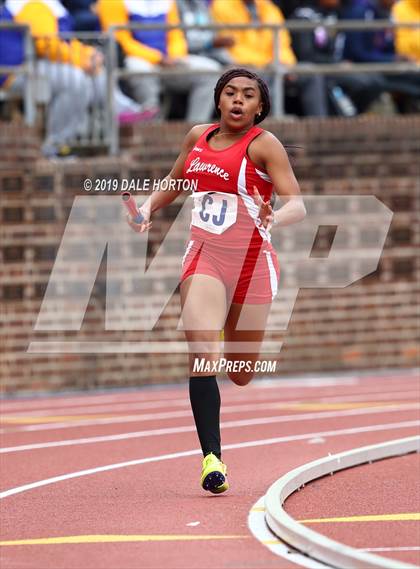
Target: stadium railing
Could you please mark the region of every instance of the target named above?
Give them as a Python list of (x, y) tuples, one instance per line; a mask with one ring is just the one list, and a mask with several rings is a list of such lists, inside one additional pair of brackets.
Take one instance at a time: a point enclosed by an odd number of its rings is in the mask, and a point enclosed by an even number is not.
[[(24, 76), (23, 93), (10, 89), (7, 80), (0, 88), (0, 102), (16, 99), (23, 99), (23, 104), (25, 123), (31, 126), (35, 124), (39, 107), (48, 104), (51, 94), (49, 87), (48, 78), (41, 74), (37, 68), (37, 62), (41, 59), (48, 59), (48, 57), (39, 57), (36, 52), (36, 42), (42, 42), (44, 51), (47, 55), (49, 51), (54, 55), (53, 60), (58, 63), (68, 63), (65, 57), (60, 57), (60, 47), (56, 45), (57, 36), (37, 36), (34, 41), (28, 26), (0, 21), (0, 34), (5, 30), (22, 30), (25, 48), (24, 53), (24, 60), (21, 65), (12, 66), (0, 65), (0, 75)], [(80, 132), (73, 144), (79, 147), (92, 148), (102, 147), (108, 150), (111, 146), (110, 136), (114, 131), (110, 124), (111, 116), (108, 94), (108, 89), (104, 90), (103, 104), (96, 104), (97, 86), (95, 82), (95, 74), (91, 75), (93, 98), (86, 121), (80, 125)], [(91, 45), (98, 49), (104, 55), (104, 69), (107, 77), (109, 73), (109, 66), (106, 60), (109, 49), (110, 35), (105, 33), (91, 32), (63, 32), (58, 35), (60, 40), (65, 41), (78, 40), (85, 44)], [(67, 72), (63, 69), (63, 74)]]
[[(287, 20), (281, 25), (275, 24), (211, 24), (200, 26), (183, 25), (175, 26), (160, 24), (147, 25), (135, 24), (124, 26), (112, 26), (108, 32), (97, 33), (89, 32), (60, 34), (61, 39), (78, 39), (100, 45), (105, 57), (104, 61), (106, 69), (107, 91), (102, 112), (102, 124), (95, 134), (92, 130), (84, 135), (83, 140), (77, 141), (86, 146), (95, 146), (99, 144), (107, 147), (110, 154), (117, 154), (119, 150), (119, 135), (114, 98), (114, 92), (119, 80), (142, 73), (119, 67), (116, 33), (121, 30), (163, 30), (180, 29), (186, 31), (193, 29), (211, 30), (224, 33), (229, 30), (252, 29), (270, 29), (273, 34), (273, 45), (274, 49), (273, 64), (263, 70), (265, 74), (272, 75), (272, 117), (279, 118), (284, 116), (284, 78), (287, 74), (302, 75), (320, 74), (325, 75), (333, 74), (372, 73), (392, 74), (397, 73), (420, 73), (420, 65), (410, 62), (380, 63), (352, 63), (348, 62), (329, 64), (301, 63), (291, 66), (285, 66), (279, 62), (280, 48), (278, 32), (283, 29), (293, 32), (312, 30), (320, 26), (336, 31), (379, 30), (394, 28), (420, 28), (420, 23), (397, 23), (386, 20), (367, 21), (345, 20), (333, 22), (326, 20), (314, 22), (306, 22), (299, 20)], [(34, 73), (35, 51), (27, 27), (14, 24), (5, 24), (0, 21), (0, 28), (20, 28), (25, 30), (25, 62), (16, 68), (0, 67), (0, 73), (24, 73), (27, 78), (24, 101), (26, 122), (33, 125), (35, 115), (34, 92)], [(190, 73), (198, 74), (198, 70), (190, 71), (182, 67), (169, 69), (157, 67), (156, 71), (147, 75), (184, 75)], [(206, 70), (202, 73), (219, 75), (221, 71), (213, 71)], [(98, 113), (99, 109), (95, 108), (92, 113)], [(2, 90), (0, 86), (0, 102)], [(91, 123), (96, 124), (94, 119)]]

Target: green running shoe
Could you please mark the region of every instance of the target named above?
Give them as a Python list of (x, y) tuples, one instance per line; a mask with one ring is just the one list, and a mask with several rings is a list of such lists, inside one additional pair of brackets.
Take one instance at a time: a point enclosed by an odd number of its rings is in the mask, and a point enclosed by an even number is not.
[(229, 486), (226, 476), (227, 474), (227, 466), (212, 453), (209, 453), (203, 460), (202, 472), (201, 477), (201, 485), (204, 490), (209, 491), (214, 494), (219, 494), (228, 490)]

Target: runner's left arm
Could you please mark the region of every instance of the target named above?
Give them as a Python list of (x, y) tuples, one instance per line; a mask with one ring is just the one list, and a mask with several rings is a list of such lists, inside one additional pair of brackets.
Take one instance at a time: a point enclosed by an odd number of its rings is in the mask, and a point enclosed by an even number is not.
[(297, 180), (292, 169), (287, 153), (280, 141), (273, 134), (266, 132), (255, 140), (256, 144), (252, 147), (252, 154), (251, 158), (257, 163), (261, 163), (272, 181), (275, 192), (285, 201), (284, 205), (276, 211), (273, 211), (269, 202), (264, 202), (258, 192), (257, 188), (254, 188), (256, 202), (260, 207), (260, 215), (264, 225), (266, 226), (271, 224), (284, 226), (302, 221), (306, 214), (306, 210)]

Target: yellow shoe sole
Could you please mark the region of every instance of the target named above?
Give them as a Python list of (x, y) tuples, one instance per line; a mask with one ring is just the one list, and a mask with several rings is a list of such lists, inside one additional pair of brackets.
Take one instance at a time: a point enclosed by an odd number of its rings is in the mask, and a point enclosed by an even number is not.
[(226, 465), (220, 462), (215, 465), (209, 465), (202, 474), (201, 481), (201, 485), (203, 489), (210, 492), (215, 494), (219, 494), (224, 492), (230, 487), (226, 478)]

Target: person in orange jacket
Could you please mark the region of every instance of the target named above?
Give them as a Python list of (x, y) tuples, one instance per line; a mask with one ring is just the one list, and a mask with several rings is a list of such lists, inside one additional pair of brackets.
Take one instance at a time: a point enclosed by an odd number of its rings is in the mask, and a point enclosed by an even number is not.
[[(398, 55), (420, 64), (420, 27), (410, 28), (395, 28), (395, 45)], [(398, 0), (392, 7), (391, 13), (392, 19), (395, 23), (415, 23), (420, 24), (420, 0)]]
[[(210, 8), (214, 21), (221, 24), (281, 24), (285, 21), (282, 12), (271, 0), (213, 0)], [(228, 49), (235, 64), (256, 67), (261, 72), (265, 68), (269, 71), (274, 61), (274, 48), (273, 33), (270, 29), (258, 28), (251, 28), (242, 30), (230, 30), (229, 34), (234, 38), (234, 45)], [(291, 74), (286, 74), (286, 87), (297, 88), (303, 112), (306, 115), (323, 117), (328, 115), (327, 92), (324, 77), (318, 75), (305, 77), (301, 76), (297, 77)], [(279, 60), (286, 70), (296, 64), (296, 58), (291, 45), (291, 38), (288, 30), (281, 30), (278, 37), (279, 45)]]
[[(213, 90), (216, 75), (211, 73), (201, 75), (200, 71), (218, 72), (222, 66), (216, 61), (206, 56), (189, 54), (185, 35), (181, 29), (165, 30), (122, 29), (116, 31), (115, 35), (124, 56), (126, 69), (135, 72), (128, 80), (134, 98), (152, 112), (158, 112), (160, 90), (162, 85), (172, 90), (189, 93), (186, 120), (194, 122), (204, 122), (209, 120), (213, 111)], [(159, 24), (178, 25), (180, 21), (175, 0), (161, 0), (157, 2), (150, 0), (138, 0), (134, 2), (127, 0), (98, 0), (97, 11), (103, 29), (107, 30), (112, 26), (126, 26), (132, 24)], [(190, 73), (161, 76), (157, 72), (166, 69), (175, 70), (183, 68)]]

